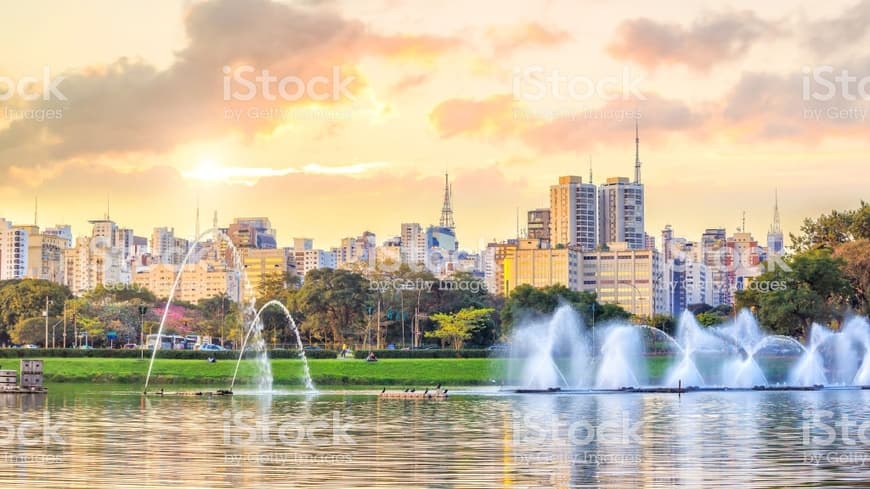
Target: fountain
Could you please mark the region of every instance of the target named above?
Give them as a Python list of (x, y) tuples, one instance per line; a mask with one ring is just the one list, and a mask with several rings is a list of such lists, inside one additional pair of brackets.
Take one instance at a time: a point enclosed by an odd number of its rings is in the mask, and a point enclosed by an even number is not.
[[(702, 327), (688, 310), (680, 316), (674, 337), (654, 327), (620, 322), (598, 325), (590, 332), (570, 305), (562, 305), (550, 316), (523, 324), (514, 332), (506, 382), (529, 392), (625, 390), (629, 391), (738, 390), (817, 390), (825, 386), (870, 387), (870, 325), (865, 317), (854, 317), (846, 321), (841, 331), (835, 332), (819, 325), (813, 325), (809, 343), (806, 347), (792, 337), (764, 333), (754, 316), (746, 309), (721, 326)], [(665, 363), (665, 370), (648, 376), (647, 367), (655, 356)]]
[[(255, 297), (253, 293), (253, 289), (246, 275), (241, 255), (229, 237), (224, 232), (217, 228), (213, 228), (202, 233), (191, 243), (189, 249), (180, 265), (168, 297), (157, 333), (157, 340), (152, 351), (143, 392), (147, 394), (154, 363), (159, 349), (161, 345), (164, 328), (173, 299), (186, 265), (190, 260), (205, 238), (212, 236), (215, 241), (219, 239), (224, 240), (233, 257), (233, 268), (240, 277), (245, 290), (244, 296), (249, 298), (249, 302), (244, 304), (243, 315), (243, 324), (247, 323), (246, 318), (255, 316), (254, 305)], [(271, 372), (269, 368), (269, 383), (271, 386)], [(230, 391), (218, 391), (224, 393), (232, 393)]]
[(255, 344), (258, 353), (256, 358), (260, 373), (257, 382), (259, 392), (272, 392), (272, 381), (271, 368), (265, 346), (265, 341), (262, 336), (262, 327), (261, 314), (267, 307), (276, 306), (280, 308), (289, 322), (295, 335), (300, 358), (303, 364), (303, 380), (306, 389), (310, 391), (316, 390), (312, 381), (309, 367), (300, 334), (292, 316), (284, 304), (276, 300), (270, 300), (258, 310), (244, 339), (232, 378), (230, 390), (233, 389), (240, 364), (243, 357), (248, 340), (252, 333), (256, 333)]

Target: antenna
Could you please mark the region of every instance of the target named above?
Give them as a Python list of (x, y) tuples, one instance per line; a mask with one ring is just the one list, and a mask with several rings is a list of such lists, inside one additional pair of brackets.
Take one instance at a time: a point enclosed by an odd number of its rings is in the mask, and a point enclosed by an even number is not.
[(744, 210), (742, 213), (742, 221), (741, 230), (742, 232), (746, 232), (746, 213)]
[(449, 177), (447, 173), (445, 173), (445, 180), (444, 199), (439, 225), (441, 227), (448, 228), (455, 231), (455, 225), (453, 217), (452, 202), (451, 204), (452, 196), (452, 189), (449, 181)]
[(196, 211), (195, 234), (195, 238), (193, 239), (198, 239), (200, 235), (200, 216), (199, 199), (199, 195), (197, 195), (196, 202)]
[(636, 140), (635, 138), (636, 146), (635, 171), (635, 183), (640, 185), (641, 181), (640, 173), (641, 163), (639, 157), (639, 125), (638, 120), (639, 119), (635, 118), (636, 134)]
[(592, 156), (590, 153), (589, 158), (589, 183), (591, 184), (593, 183), (593, 179), (592, 160)]
[(107, 192), (106, 201), (106, 220), (110, 220), (110, 198), (108, 193)]

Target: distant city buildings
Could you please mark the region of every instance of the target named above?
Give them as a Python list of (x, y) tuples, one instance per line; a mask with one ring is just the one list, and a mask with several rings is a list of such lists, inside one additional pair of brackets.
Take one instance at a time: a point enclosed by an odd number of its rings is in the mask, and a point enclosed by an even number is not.
[[(294, 238), (291, 247), (278, 247), (277, 233), (267, 217), (237, 217), (226, 227), (219, 227), (216, 212), (213, 221), (214, 236), (199, 242), (194, 250), (189, 240), (177, 236), (173, 227), (154, 227), (149, 239), (135, 234), (133, 229), (121, 227), (108, 217), (91, 221), (91, 235), (75, 237), (69, 225), (59, 225), (42, 231), (35, 225), (16, 225), (0, 217), (0, 279), (39, 278), (67, 285), (76, 294), (83, 294), (99, 286), (128, 285), (147, 287), (160, 297), (167, 296), (183, 263), (182, 283), (175, 297), (193, 302), (224, 293), (237, 301), (256, 293), (264, 282), (278, 276), (285, 280), (297, 275), (302, 281), (310, 271), (323, 268), (341, 268), (367, 274), (372, 272), (391, 273), (404, 266), (416, 271), (427, 270), (442, 279), (463, 271), (482, 278), (488, 292), (506, 296), (522, 284), (542, 287), (561, 284), (573, 290), (594, 292), (602, 303), (617, 304), (636, 315), (678, 314), (693, 304), (732, 305), (736, 291), (748, 286), (761, 272), (766, 259), (772, 265), (784, 251), (777, 194), (774, 200), (773, 218), (764, 247), (743, 226), (729, 237), (723, 227), (706, 228), (698, 241), (676, 236), (670, 224), (660, 232), (661, 248), (656, 248), (656, 238), (645, 231), (645, 192), (640, 175), (639, 132), (636, 124), (634, 178), (610, 177), (598, 186), (593, 183), (591, 167), (588, 182), (576, 175), (561, 176), (549, 189), (549, 207), (527, 211), (524, 236), (493, 242), (478, 252), (460, 250), (454, 217), (452, 184), (445, 173), (439, 224), (425, 226), (418, 222), (401, 222), (397, 235), (378, 245), (375, 233), (368, 231), (341, 239), (340, 244), (328, 250), (315, 248), (311, 238)], [(199, 208), (195, 225), (199, 230)]]

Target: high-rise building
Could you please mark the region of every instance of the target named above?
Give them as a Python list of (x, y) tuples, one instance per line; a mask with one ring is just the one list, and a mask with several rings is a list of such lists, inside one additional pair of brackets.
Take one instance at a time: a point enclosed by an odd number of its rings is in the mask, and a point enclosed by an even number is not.
[(549, 236), (552, 247), (560, 245), (575, 247), (585, 251), (593, 250), (596, 246), (596, 190), (595, 185), (588, 183), (584, 184), (580, 176), (560, 176), (557, 185), (550, 186), (550, 210), (549, 214), (550, 230)]
[(424, 267), (426, 263), (426, 234), (419, 223), (401, 223), (401, 262), (415, 269)]
[(578, 290), (578, 265), (581, 254), (574, 248), (543, 248), (539, 239), (520, 239), (516, 245), (505, 247), (502, 261), (503, 267), (503, 285), (501, 289), (505, 295), (509, 295), (517, 286), (527, 284), (536, 287), (544, 287), (559, 284), (563, 285), (573, 290)]
[(270, 277), (279, 276), (284, 277), (295, 274), (295, 263), (292, 250), (288, 248), (262, 249), (251, 248), (245, 248), (241, 250), (243, 263), (247, 277), (255, 294), (259, 294), (259, 289), (261, 284)]
[(361, 236), (353, 237), (343, 238), (341, 242), (341, 246), (332, 250), (336, 255), (336, 265), (340, 268), (354, 268), (365, 267), (370, 264), (374, 264), (376, 244), (376, 235), (366, 230)]
[(599, 197), (598, 212), (599, 218), (598, 243), (603, 247), (609, 243), (626, 242), (631, 249), (638, 249), (655, 248), (647, 240), (645, 231), (644, 192), (644, 187), (641, 181), (641, 162), (639, 156), (639, 133), (638, 124), (636, 119), (635, 158), (635, 173), (633, 182), (624, 177), (615, 177), (609, 178), (599, 188)]
[(458, 250), (458, 243), (453, 229), (447, 227), (437, 226), (429, 226), (426, 231), (426, 250), (425, 254), (426, 260), (425, 265), (429, 271), (438, 276), (446, 276), (450, 275), (455, 271), (453, 260), (455, 255)]
[[(239, 279), (237, 273), (221, 261), (215, 262), (204, 260), (195, 263), (185, 264), (173, 299), (195, 303), (201, 300), (224, 294), (228, 295), (231, 300), (238, 301), (240, 297)], [(165, 298), (169, 296), (179, 271), (179, 265), (158, 263), (138, 270), (132, 276), (133, 283), (149, 290), (159, 298)]]
[(548, 245), (550, 241), (550, 223), (551, 209), (547, 208), (539, 208), (527, 212), (527, 237), (530, 239), (539, 239), (544, 243)]
[(484, 282), (488, 291), (493, 294), (500, 295), (506, 295), (505, 290), (504, 261), (509, 249), (517, 248), (517, 240), (507, 240), (509, 241), (498, 243), (489, 243), (486, 249), (483, 253), (482, 262), (482, 266), (484, 273)]
[(609, 250), (598, 250), (582, 254), (579, 282), (581, 290), (596, 292), (599, 302), (619, 305), (631, 313), (643, 317), (647, 317), (668, 312), (660, 253), (656, 250), (645, 250), (631, 249), (624, 243), (611, 243)]
[(599, 187), (599, 244), (606, 247), (609, 243), (626, 242), (631, 249), (644, 249), (646, 245), (644, 226), (644, 189), (642, 184), (630, 182), (628, 178), (620, 177), (607, 178), (606, 182)]
[(23, 278), (27, 273), (28, 267), (29, 245), (29, 235), (26, 227), (18, 226), (14, 226), (10, 221), (0, 218), (0, 280), (5, 280)]
[(63, 281), (64, 262), (63, 257), (67, 242), (64, 237), (42, 233), (34, 226), (34, 232), (28, 237), (28, 270), (27, 277), (48, 280), (62, 285)]
[(276, 231), (271, 227), (271, 223), (269, 219), (265, 217), (255, 217), (253, 218), (236, 218), (233, 223), (229, 225), (228, 234), (230, 239), (237, 248), (275, 249), (277, 247), (276, 240)]
[(759, 266), (761, 261), (761, 250), (757, 241), (749, 232), (740, 231), (735, 233), (725, 241), (727, 251), (724, 256), (727, 269), (728, 282), (730, 286), (729, 291), (729, 303), (734, 304), (734, 294), (737, 290), (741, 290), (749, 284), (752, 280), (763, 272), (763, 267)]
[(767, 235), (767, 254), (782, 255), (784, 248), (784, 244), (783, 233), (781, 228), (778, 204), (778, 194), (775, 192), (775, 200), (773, 221)]
[(726, 230), (722, 228), (709, 228), (704, 231), (701, 240), (701, 255), (702, 261), (711, 274), (711, 307), (731, 303), (730, 284), (729, 279), (726, 240)]

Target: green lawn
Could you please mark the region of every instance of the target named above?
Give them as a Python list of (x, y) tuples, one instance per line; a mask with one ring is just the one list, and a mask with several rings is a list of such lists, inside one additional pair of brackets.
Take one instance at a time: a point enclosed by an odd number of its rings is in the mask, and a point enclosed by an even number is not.
[[(505, 376), (506, 360), (481, 358), (452, 359), (382, 359), (375, 363), (354, 359), (324, 359), (308, 360), (315, 385), (397, 386), (426, 386), (440, 383), (453, 386), (466, 385), (498, 385)], [(68, 382), (81, 383), (144, 383), (149, 360), (121, 358), (66, 358), (50, 357), (45, 359), (44, 376), (46, 383)], [(233, 360), (220, 360), (215, 363), (199, 360), (162, 359), (157, 358), (152, 375), (152, 385), (176, 384), (228, 386), (235, 364)], [(301, 385), (302, 362), (297, 359), (271, 359), (271, 364), (275, 385)], [(662, 379), (674, 359), (667, 357), (647, 357), (647, 376), (652, 383)], [(772, 382), (782, 381), (789, 365), (779, 359), (762, 362)], [(243, 385), (252, 381), (255, 370), (254, 360), (244, 360), (240, 366), (237, 384)], [(19, 365), (18, 359), (0, 359), (0, 368), (17, 369)]]
[[(352, 359), (309, 360), (309, 364), (314, 383), (324, 385), (421, 385), (442, 383), (446, 385), (477, 385), (490, 384), (504, 366), (504, 360), (476, 359), (383, 359), (375, 363)], [(46, 383), (67, 382), (144, 383), (148, 365), (148, 360), (107, 358), (44, 358), (44, 378)], [(229, 384), (236, 362), (224, 359), (212, 364), (204, 360), (156, 359), (151, 384)], [(302, 365), (301, 360), (289, 359), (274, 359), (270, 361), (275, 385), (301, 385)], [(244, 384), (251, 381), (255, 371), (255, 363), (246, 359), (240, 366), (237, 383)], [(0, 368), (17, 369), (19, 361), (10, 360), (0, 364)]]

